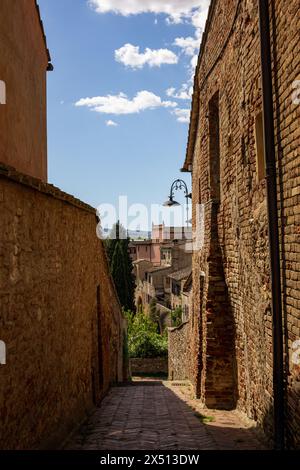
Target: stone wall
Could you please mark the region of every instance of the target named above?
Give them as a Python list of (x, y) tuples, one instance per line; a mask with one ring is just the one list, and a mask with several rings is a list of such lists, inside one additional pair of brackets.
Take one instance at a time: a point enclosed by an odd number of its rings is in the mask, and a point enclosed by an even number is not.
[[(258, 2), (254, 0), (213, 0), (201, 50), (195, 83), (194, 100), (186, 165), (193, 163), (193, 229), (197, 234), (197, 205), (204, 204), (204, 244), (193, 254), (193, 304), (192, 333), (190, 338), (192, 371), (191, 375), (197, 396), (210, 406), (237, 407), (258, 423), (272, 437), (273, 379), (272, 330), (270, 274), (265, 180), (260, 178), (257, 162), (255, 123), (262, 110), (262, 102)], [(300, 234), (300, 160), (299, 153), (300, 131), (299, 123), (300, 107), (292, 102), (293, 84), (299, 78), (300, 44), (298, 35), (300, 24), (297, 0), (270, 2), (274, 74), (274, 98), (279, 214), (281, 229), (281, 247), (284, 327), (286, 355), (285, 374), (288, 384), (286, 395), (286, 424), (288, 447), (300, 447), (300, 371), (291, 359), (296, 340), (300, 339), (300, 287)]]
[(190, 328), (190, 324), (191, 323), (187, 322), (176, 328), (168, 328), (168, 368), (169, 380), (186, 380), (190, 378), (189, 362), (190, 360), (190, 346), (189, 342)]
[(77, 424), (83, 419), (94, 404), (99, 402), (111, 384), (122, 380), (123, 368), (123, 344), (124, 320), (118, 299), (110, 276), (104, 247), (96, 235), (97, 220), (94, 209), (51, 186), (0, 165), (0, 258), (1, 262), (0, 291), (0, 339), (6, 343), (7, 351), (6, 365), (0, 367), (0, 449), (27, 449), (54, 446)]
[(158, 374), (167, 375), (168, 373), (168, 358), (130, 358), (130, 364), (131, 374), (136, 376), (143, 375), (149, 375), (149, 376)]
[(47, 181), (47, 146), (46, 123), (46, 76), (49, 57), (45, 42), (44, 33), (35, 0), (0, 0), (0, 79), (6, 83), (6, 104), (1, 106), (0, 121), (0, 161), (15, 167), (20, 171), (43, 180)]

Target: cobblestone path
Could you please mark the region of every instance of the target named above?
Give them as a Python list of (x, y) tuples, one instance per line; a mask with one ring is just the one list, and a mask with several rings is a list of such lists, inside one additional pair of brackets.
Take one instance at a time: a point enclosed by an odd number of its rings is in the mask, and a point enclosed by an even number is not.
[[(149, 380), (135, 382), (131, 385), (112, 388), (108, 395), (76, 434), (71, 437), (64, 449), (85, 450), (205, 450), (232, 449), (236, 450), (257, 449), (263, 449), (254, 431), (247, 425), (233, 412), (213, 412), (209, 410), (197, 410), (198, 401), (189, 399), (188, 387), (174, 383)], [(208, 424), (203, 423), (203, 415), (214, 419)]]

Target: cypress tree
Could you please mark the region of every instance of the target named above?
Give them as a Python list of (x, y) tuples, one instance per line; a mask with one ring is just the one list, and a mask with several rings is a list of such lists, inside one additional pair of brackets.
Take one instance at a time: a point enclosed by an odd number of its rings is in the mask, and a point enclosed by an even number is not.
[(110, 237), (105, 242), (105, 246), (109, 260), (111, 272), (116, 286), (120, 301), (125, 310), (129, 310), (134, 311), (134, 294), (135, 286), (132, 272), (133, 268), (132, 261), (129, 254), (129, 245), (130, 241), (128, 237), (126, 237), (126, 230), (118, 221), (112, 229)]
[(115, 246), (115, 247), (112, 259), (111, 268), (111, 273), (114, 280), (120, 301), (123, 307), (126, 308), (127, 300), (126, 283), (126, 279), (125, 264), (124, 259), (123, 252), (120, 241), (118, 241)]

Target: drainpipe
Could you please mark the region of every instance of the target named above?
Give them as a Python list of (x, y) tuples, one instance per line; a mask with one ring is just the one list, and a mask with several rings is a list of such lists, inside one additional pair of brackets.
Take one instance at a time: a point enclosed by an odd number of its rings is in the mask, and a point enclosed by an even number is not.
[(277, 201), (277, 183), (276, 172), (275, 139), (273, 100), (272, 71), (270, 28), (269, 0), (259, 0), (259, 10), (261, 54), (262, 83), (264, 126), (264, 140), (267, 190), (268, 216), (270, 261), (272, 292), (273, 341), (273, 382), (274, 404), (274, 435), (275, 449), (280, 450), (284, 449), (284, 377), (283, 343), (282, 312), (281, 283), (280, 253), (279, 244), (278, 212)]

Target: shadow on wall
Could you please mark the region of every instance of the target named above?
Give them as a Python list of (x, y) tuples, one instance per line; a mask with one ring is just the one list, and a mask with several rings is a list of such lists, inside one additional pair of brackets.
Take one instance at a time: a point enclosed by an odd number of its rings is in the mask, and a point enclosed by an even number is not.
[(235, 347), (236, 331), (234, 317), (231, 304), (231, 300), (225, 280), (224, 265), (224, 260), (220, 243), (218, 231), (219, 203), (213, 202), (211, 209), (211, 232), (209, 256), (207, 260), (208, 264), (208, 282), (207, 299), (205, 308), (206, 322), (206, 356), (202, 373), (201, 396), (205, 403), (210, 408), (223, 409), (235, 409), (238, 397), (237, 380), (237, 369)]
[[(281, 249), (282, 272), (282, 297), (283, 319), (284, 335), (287, 340), (288, 336), (287, 313), (287, 306), (286, 271), (287, 267), (286, 262), (285, 241), (286, 243), (285, 234), (286, 220), (284, 203), (285, 199), (284, 190), (284, 166), (282, 148), (278, 143), (277, 148), (278, 172), (279, 181), (280, 211), (280, 219), (281, 244), (280, 251)], [(278, 78), (278, 68), (279, 70), (278, 59), (276, 37), (273, 37), (272, 49), (274, 64), (274, 68), (273, 72), (274, 76), (275, 106), (275, 111), (276, 117), (275, 126), (277, 124), (275, 131), (275, 136), (280, 144), (282, 140), (280, 125), (281, 121), (279, 85)], [(289, 356), (288, 343), (286, 340), (285, 345), (285, 354), (286, 360), (285, 365), (286, 369), (285, 372), (288, 376), (289, 370)], [(271, 1), (272, 15), (271, 19), (273, 27), (273, 31), (276, 31), (276, 26), (275, 5)]]
[[(285, 423), (285, 450), (300, 450), (300, 430), (296, 423), (289, 419), (288, 414), (286, 414)], [(262, 423), (258, 423), (258, 428), (261, 434), (266, 440), (266, 444), (270, 449), (274, 448), (274, 408), (270, 407), (264, 415)], [(300, 411), (300, 405), (298, 401), (298, 415)], [(290, 392), (292, 394), (297, 392), (295, 389)]]
[[(286, 382), (286, 406), (285, 410), (286, 418), (286, 428), (285, 432), (286, 438), (286, 445), (288, 449), (300, 449), (300, 369), (295, 371), (294, 366), (290, 360), (289, 340), (295, 341), (300, 339), (291, 331), (293, 325), (288, 328), (288, 312), (287, 308), (288, 304), (287, 283), (287, 272), (295, 270), (294, 263), (287, 262), (290, 258), (287, 259), (286, 247), (290, 237), (290, 225), (287, 224), (287, 215), (286, 208), (287, 204), (286, 167), (286, 162), (283, 158), (288, 156), (283, 154), (283, 149), (281, 145), (282, 139), (282, 134), (281, 125), (285, 117), (282, 113), (287, 110), (282, 107), (282, 99), (280, 89), (282, 78), (278, 73), (282, 74), (282, 69), (278, 61), (278, 48), (276, 32), (277, 28), (277, 20), (275, 8), (275, 3), (271, 1), (271, 17), (273, 37), (272, 45), (274, 84), (275, 106), (275, 136), (277, 148), (278, 177), (279, 181), (280, 213), (279, 218), (280, 226), (281, 244), (280, 249), (282, 268), (282, 301), (285, 356), (284, 371)], [(294, 169), (290, 169), (287, 177), (291, 180), (295, 178), (294, 186), (296, 187), (296, 178), (298, 175), (298, 166), (296, 163)], [(291, 81), (290, 86), (292, 90), (292, 73), (287, 79)], [(295, 308), (294, 314), (296, 319), (297, 312)], [(295, 226), (291, 228), (294, 230), (299, 227)]]

